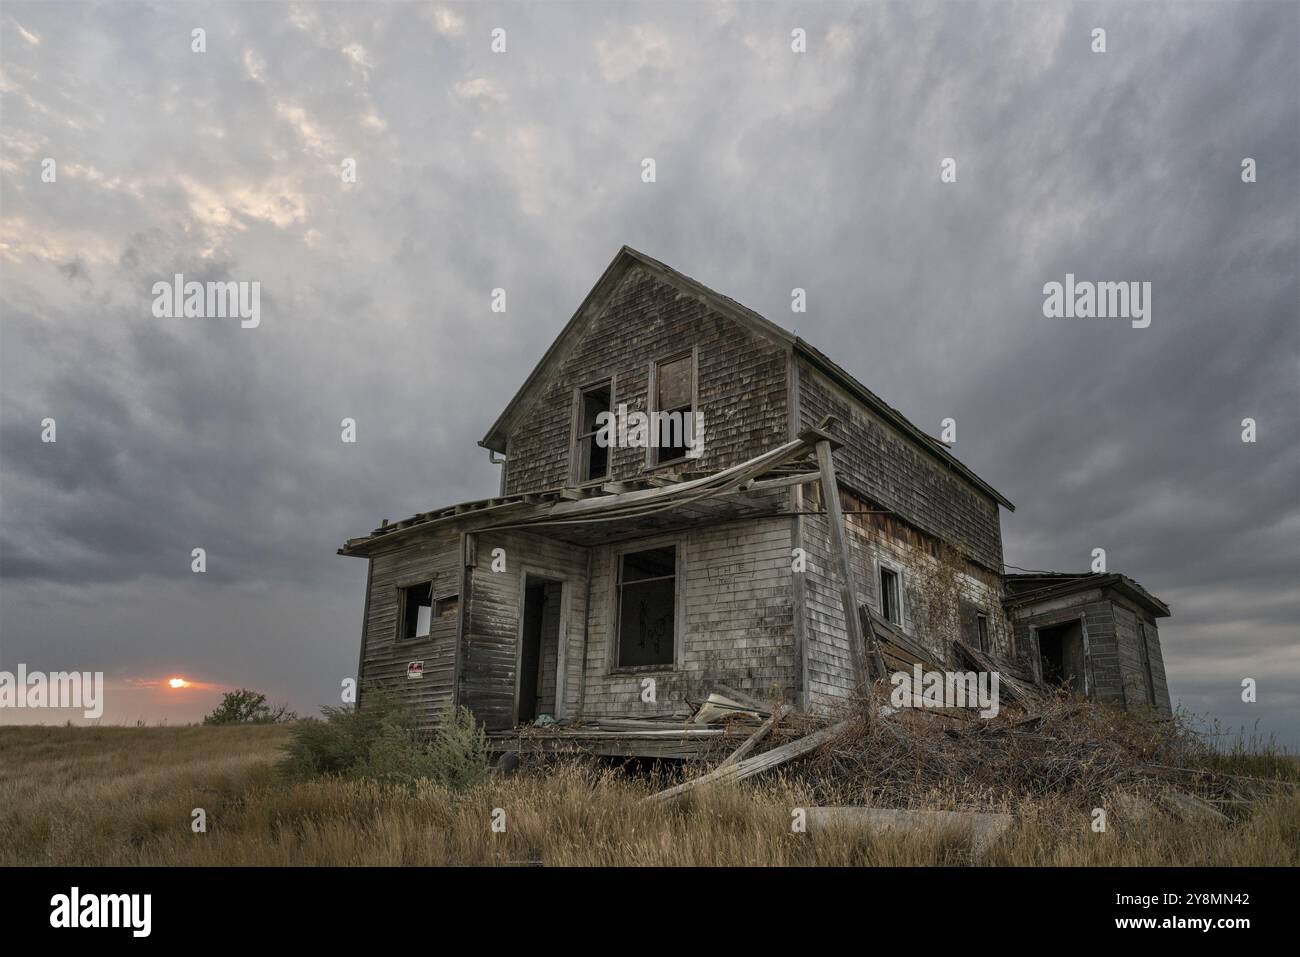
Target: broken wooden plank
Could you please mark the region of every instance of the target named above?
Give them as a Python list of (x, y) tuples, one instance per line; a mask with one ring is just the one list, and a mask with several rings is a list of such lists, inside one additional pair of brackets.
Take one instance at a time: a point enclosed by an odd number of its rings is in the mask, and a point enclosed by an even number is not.
[(1161, 791), (1160, 798), (1165, 805), (1182, 819), (1189, 822), (1201, 822), (1226, 823), (1230, 821), (1229, 817), (1205, 800), (1181, 790), (1171, 788)]
[(772, 714), (774, 709), (772, 703), (763, 701), (725, 684), (715, 682), (714, 687), (724, 695), (765, 716)]
[(711, 693), (692, 719), (694, 724), (709, 724), (735, 717), (748, 717), (759, 721), (769, 713), (766, 709), (760, 710), (751, 708), (739, 702), (716, 693)]
[(995, 840), (1014, 823), (1013, 815), (1004, 813), (877, 808), (854, 806), (834, 807), (810, 807), (806, 809), (806, 818), (809, 829), (829, 827), (855, 827), (874, 833), (893, 831), (918, 832), (923, 833), (932, 831), (951, 832), (970, 838), (973, 857), (980, 858)]
[(704, 785), (735, 782), (778, 766), (812, 751), (833, 740), (855, 723), (855, 719), (847, 719), (754, 757), (745, 759), (734, 764), (725, 764), (698, 778), (659, 792), (646, 798), (646, 802), (661, 803), (671, 800), (681, 794)]
[(778, 704), (770, 716), (753, 734), (722, 762), (722, 766), (734, 765), (743, 759), (759, 744), (763, 741), (786, 711), (786, 705)]

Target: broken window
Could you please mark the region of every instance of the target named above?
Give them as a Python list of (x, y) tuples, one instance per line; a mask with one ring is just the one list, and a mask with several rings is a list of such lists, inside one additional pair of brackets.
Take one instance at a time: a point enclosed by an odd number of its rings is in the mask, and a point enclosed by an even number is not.
[(656, 368), (651, 444), (653, 463), (668, 462), (685, 456), (689, 447), (688, 438), (693, 437), (694, 423), (695, 370), (694, 355), (689, 353), (672, 359), (660, 361)]
[(670, 665), (674, 662), (676, 591), (676, 545), (640, 551), (623, 553), (619, 564), (617, 624), (619, 666)]
[(1145, 624), (1139, 621), (1138, 626), (1138, 636), (1139, 652), (1144, 673), (1148, 702), (1152, 708), (1156, 708), (1156, 699), (1153, 674)]
[(880, 585), (881, 607), (882, 616), (892, 624), (901, 626), (902, 622), (901, 613), (899, 573), (882, 565), (880, 569)]
[(986, 614), (979, 613), (976, 617), (977, 635), (978, 645), (980, 650), (987, 653), (991, 650), (990, 643), (988, 618)]
[(610, 447), (599, 444), (597, 437), (600, 427), (598, 420), (602, 413), (610, 413), (612, 400), (612, 380), (584, 390), (580, 393), (577, 413), (579, 417), (576, 438), (574, 478), (578, 484), (608, 478), (610, 466)]
[(430, 634), (432, 619), (432, 582), (426, 582), (401, 589), (401, 628), (399, 639), (408, 639), (426, 637)]

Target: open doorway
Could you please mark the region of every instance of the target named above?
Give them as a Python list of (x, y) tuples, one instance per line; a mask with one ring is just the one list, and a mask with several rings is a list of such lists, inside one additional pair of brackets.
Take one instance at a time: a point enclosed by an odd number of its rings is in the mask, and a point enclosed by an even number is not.
[(1039, 628), (1037, 632), (1042, 676), (1044, 682), (1050, 685), (1065, 687), (1078, 694), (1086, 693), (1082, 624), (1079, 619), (1056, 626)]
[(521, 618), (516, 724), (530, 723), (543, 715), (557, 717), (557, 703), (559, 694), (560, 638), (563, 603), (563, 582), (528, 574), (525, 579)]

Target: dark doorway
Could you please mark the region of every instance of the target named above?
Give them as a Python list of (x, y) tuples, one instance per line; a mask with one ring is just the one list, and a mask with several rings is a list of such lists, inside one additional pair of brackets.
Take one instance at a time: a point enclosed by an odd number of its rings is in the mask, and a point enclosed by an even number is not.
[(522, 616), (518, 702), (516, 723), (522, 724), (536, 720), (543, 713), (555, 716), (560, 614), (563, 591), (563, 583), (528, 575), (525, 584)]
[(1043, 681), (1047, 684), (1066, 687), (1078, 694), (1085, 693), (1083, 641), (1081, 621), (1077, 620), (1060, 625), (1037, 629)]

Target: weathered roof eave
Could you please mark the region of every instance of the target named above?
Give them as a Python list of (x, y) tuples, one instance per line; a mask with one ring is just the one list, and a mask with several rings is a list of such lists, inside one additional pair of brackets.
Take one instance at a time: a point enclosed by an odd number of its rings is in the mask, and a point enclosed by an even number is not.
[[(1120, 573), (1082, 574), (1056, 584), (1006, 597), (1003, 602), (1004, 607), (1011, 608), (1051, 599), (1086, 590), (1112, 588), (1122, 593), (1148, 610), (1156, 617), (1171, 617), (1171, 611), (1168, 605), (1149, 592), (1136, 581)], [(1008, 575), (1004, 578), (1033, 577)]]

